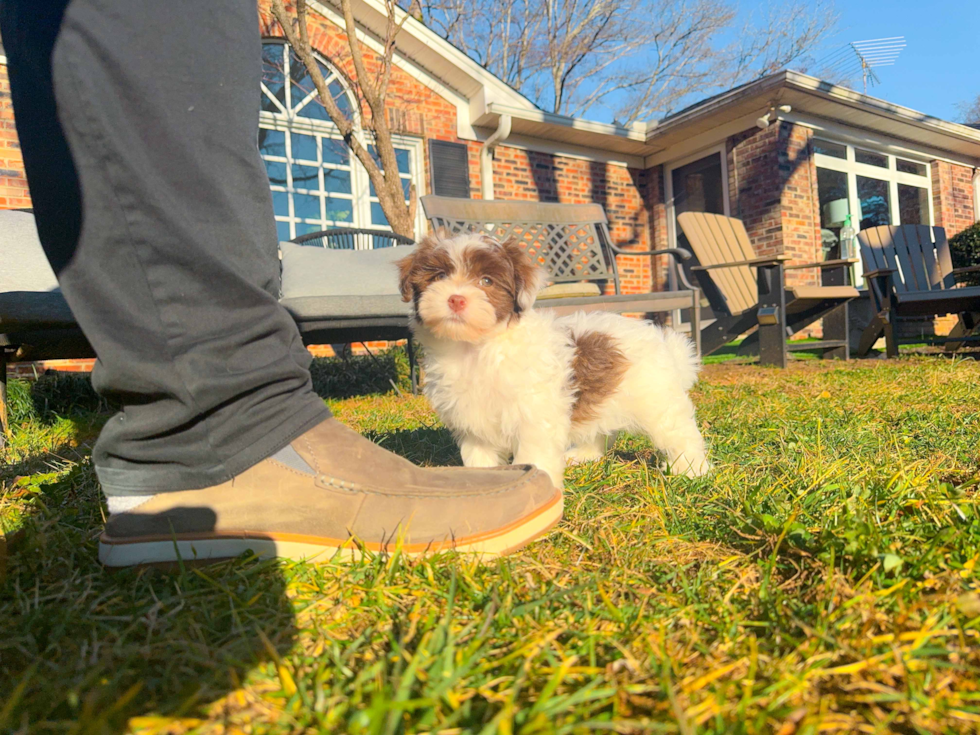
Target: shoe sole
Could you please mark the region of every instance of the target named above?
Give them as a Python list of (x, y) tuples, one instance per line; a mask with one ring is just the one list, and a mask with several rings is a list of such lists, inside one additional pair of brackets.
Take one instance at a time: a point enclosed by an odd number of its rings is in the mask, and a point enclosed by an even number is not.
[(107, 567), (125, 567), (182, 562), (216, 561), (237, 557), (249, 551), (262, 558), (281, 558), (318, 564), (332, 560), (355, 561), (368, 554), (400, 552), (411, 557), (415, 557), (450, 551), (478, 556), (482, 560), (493, 559), (516, 551), (547, 533), (562, 519), (563, 497), (559, 492), (554, 499), (533, 514), (503, 528), (478, 536), (453, 539), (438, 543), (408, 545), (363, 543), (352, 538), (341, 540), (289, 534), (270, 534), (251, 536), (240, 534), (209, 535), (205, 534), (176, 535), (170, 538), (112, 538), (103, 533), (99, 543), (99, 561)]

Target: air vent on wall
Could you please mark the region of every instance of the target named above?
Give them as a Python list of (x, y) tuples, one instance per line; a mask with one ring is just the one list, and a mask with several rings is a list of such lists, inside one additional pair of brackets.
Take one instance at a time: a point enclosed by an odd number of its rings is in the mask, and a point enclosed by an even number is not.
[(429, 140), (432, 188), (434, 195), (461, 198), (470, 198), (470, 190), (467, 145), (437, 140)]

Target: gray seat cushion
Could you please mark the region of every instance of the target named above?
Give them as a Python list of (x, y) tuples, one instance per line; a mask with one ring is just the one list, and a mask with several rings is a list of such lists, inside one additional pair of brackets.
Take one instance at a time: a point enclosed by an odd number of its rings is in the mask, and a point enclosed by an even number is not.
[(27, 212), (0, 210), (0, 331), (7, 333), (14, 329), (67, 327), (76, 323), (59, 289), (57, 280), (41, 247), (33, 215)]
[(281, 303), (298, 321), (315, 321), (335, 318), (340, 319), (390, 317), (407, 317), (409, 313), (408, 305), (402, 301), (398, 286), (396, 262), (411, 252), (411, 246), (370, 250), (336, 250), (285, 243), (281, 243), (282, 264)]

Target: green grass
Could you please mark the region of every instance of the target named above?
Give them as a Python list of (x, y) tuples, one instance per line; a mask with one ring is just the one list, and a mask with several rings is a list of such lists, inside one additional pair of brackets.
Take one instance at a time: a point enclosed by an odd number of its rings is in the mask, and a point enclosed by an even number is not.
[[(593, 731), (674, 733), (973, 732), (980, 730), (980, 441), (980, 362), (932, 357), (846, 364), (796, 360), (786, 372), (736, 364), (708, 365), (694, 396), (718, 471), (703, 482), (664, 477), (647, 441), (623, 436), (612, 455), (568, 472), (565, 521), (550, 536), (511, 558), (482, 567), (450, 554), (418, 562), (394, 554), (346, 566), (239, 560), (205, 568), (106, 572), (94, 561), (103, 510), (88, 456), (105, 408), (82, 390), (73, 404), (56, 380), (35, 390), (36, 401), (21, 383), (11, 443), (0, 471), (0, 523), (9, 542), (0, 548), (0, 732), (352, 732), (571, 733)], [(459, 462), (453, 443), (423, 400), (389, 393), (328, 401), (338, 416), (383, 445), (422, 463)]]

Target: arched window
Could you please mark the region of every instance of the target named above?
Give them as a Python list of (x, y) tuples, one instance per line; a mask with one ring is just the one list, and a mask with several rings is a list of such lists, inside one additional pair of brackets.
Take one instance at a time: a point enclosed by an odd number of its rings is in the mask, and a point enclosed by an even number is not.
[[(320, 101), (305, 66), (288, 45), (280, 41), (265, 41), (263, 45), (263, 70), (258, 144), (269, 178), (279, 239), (283, 241), (311, 232), (338, 227), (390, 228), (364, 169), (352, 155)], [(410, 138), (395, 137), (399, 172), (407, 195), (410, 182), (416, 180), (421, 142)], [(324, 62), (319, 62), (321, 71), (338, 106), (349, 116), (356, 111), (355, 101), (339, 74)]]

